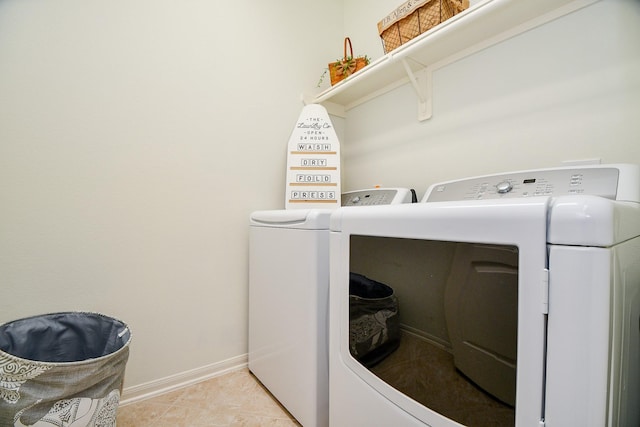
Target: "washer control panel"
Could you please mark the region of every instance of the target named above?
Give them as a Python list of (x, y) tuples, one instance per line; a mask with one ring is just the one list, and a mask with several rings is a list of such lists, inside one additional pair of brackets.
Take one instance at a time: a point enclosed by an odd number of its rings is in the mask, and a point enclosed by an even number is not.
[(471, 178), (432, 185), (423, 198), (422, 202), (456, 201), (463, 200), (509, 198), (572, 195), (579, 194), (594, 195), (615, 200), (618, 186), (619, 170), (615, 168), (604, 168), (575, 168), (542, 170), (510, 173)]
[(360, 190), (342, 193), (341, 200), (341, 206), (345, 207), (350, 206), (362, 206), (385, 205), (405, 203), (412, 203), (411, 190), (403, 188), (375, 188), (373, 189)]

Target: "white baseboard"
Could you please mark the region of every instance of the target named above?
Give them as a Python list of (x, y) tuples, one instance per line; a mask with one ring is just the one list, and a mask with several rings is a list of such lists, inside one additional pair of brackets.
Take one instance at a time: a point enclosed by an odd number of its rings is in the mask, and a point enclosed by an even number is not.
[(124, 388), (120, 402), (120, 406), (131, 404), (148, 399), (201, 382), (227, 373), (247, 367), (248, 359), (247, 353), (226, 360), (201, 367), (139, 385)]

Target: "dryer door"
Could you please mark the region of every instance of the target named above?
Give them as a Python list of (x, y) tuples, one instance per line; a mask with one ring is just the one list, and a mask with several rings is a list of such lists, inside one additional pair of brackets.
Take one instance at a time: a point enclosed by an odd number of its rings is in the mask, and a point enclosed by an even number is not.
[(515, 406), (516, 390), (516, 377), (518, 312), (517, 308), (518, 292), (518, 251), (515, 247), (480, 244), (458, 244), (451, 265), (451, 271), (445, 289), (444, 308), (447, 327), (455, 366), (479, 387), (508, 405)]
[[(375, 425), (395, 411), (406, 412), (427, 425), (480, 425), (467, 415), (478, 408), (463, 403), (460, 409), (447, 409), (459, 396), (444, 398), (452, 383), (441, 385), (431, 379), (442, 379), (433, 363), (407, 363), (408, 371), (393, 373), (391, 377), (407, 379), (423, 390), (431, 388), (438, 402), (431, 403), (395, 383), (381, 366), (367, 368), (350, 353), (349, 276), (351, 272), (362, 274), (391, 286), (398, 298), (402, 334), (399, 349), (389, 360), (404, 352), (403, 343), (428, 340), (451, 354), (464, 374), (458, 378), (481, 387), (503, 400), (513, 413), (508, 424), (491, 424), (517, 426), (538, 425), (542, 417), (543, 401), (546, 304), (546, 228), (548, 197), (504, 200), (481, 200), (375, 207), (359, 210), (341, 208), (331, 216), (330, 348), (338, 350), (330, 355), (332, 422), (338, 425)], [(445, 292), (459, 246), (472, 251), (470, 259), (478, 259), (473, 248), (482, 248), (482, 263), (476, 263), (477, 278), (469, 277)], [(496, 382), (489, 377), (500, 370), (503, 380)], [(459, 343), (467, 355), (458, 358)], [(501, 251), (500, 262), (495, 262), (495, 251)]]

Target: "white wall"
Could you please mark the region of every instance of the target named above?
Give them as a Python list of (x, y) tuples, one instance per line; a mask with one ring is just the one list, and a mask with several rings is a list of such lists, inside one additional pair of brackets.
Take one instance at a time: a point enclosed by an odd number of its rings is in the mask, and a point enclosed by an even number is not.
[(283, 207), (287, 141), (302, 107), (301, 92), (313, 86), (342, 39), (342, 4), (340, 0), (304, 1), (289, 0), (229, 2), (202, 0), (52, 1), (0, 0), (0, 323), (30, 315), (67, 310), (99, 311), (129, 322), (134, 336), (124, 387), (138, 385), (242, 355), (247, 351), (247, 248), (248, 215), (253, 210)]
[[(640, 38), (640, 3), (633, 0), (602, 0), (594, 5), (530, 31), (440, 69), (433, 76), (433, 118), (423, 122), (417, 122), (417, 100), (411, 88), (407, 85), (348, 112), (343, 145), (343, 190), (350, 190), (374, 185), (412, 187), (421, 195), (434, 182), (486, 173), (560, 165), (565, 160), (601, 158), (603, 162), (623, 162), (640, 163)], [(387, 0), (373, 7), (367, 0), (346, 0), (346, 33), (370, 51), (359, 51), (375, 58), (383, 54), (375, 23), (398, 4), (393, 0)], [(362, 13), (368, 24), (356, 18)]]

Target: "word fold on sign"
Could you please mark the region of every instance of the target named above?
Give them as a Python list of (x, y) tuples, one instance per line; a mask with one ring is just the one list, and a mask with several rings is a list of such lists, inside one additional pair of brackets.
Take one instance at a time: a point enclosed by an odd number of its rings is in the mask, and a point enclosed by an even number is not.
[(304, 107), (289, 140), (288, 146), (285, 209), (306, 209), (310, 208), (329, 209), (340, 207), (340, 152), (338, 139), (326, 109), (322, 106), (317, 104), (309, 104)]

